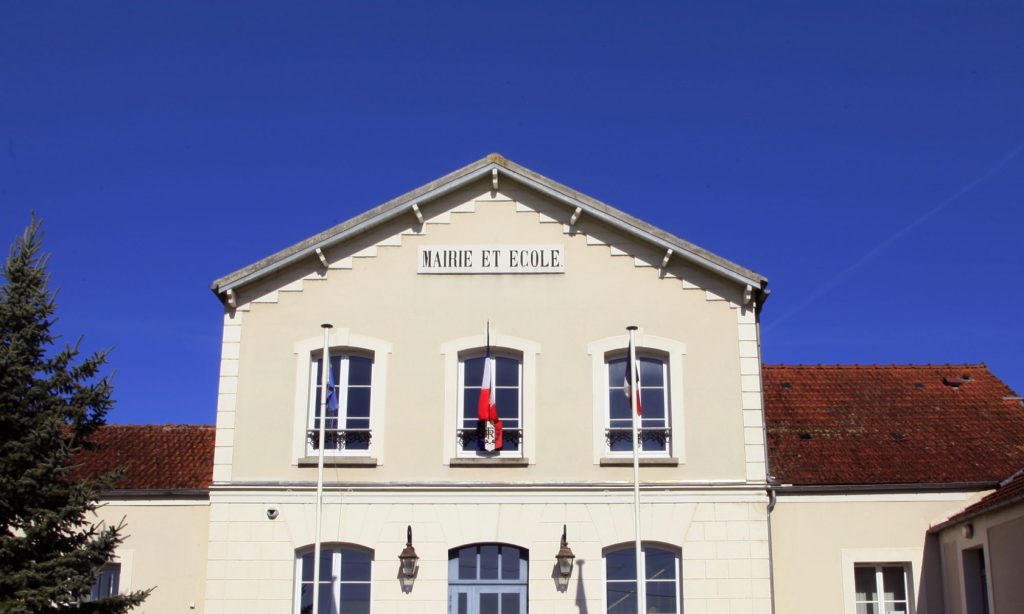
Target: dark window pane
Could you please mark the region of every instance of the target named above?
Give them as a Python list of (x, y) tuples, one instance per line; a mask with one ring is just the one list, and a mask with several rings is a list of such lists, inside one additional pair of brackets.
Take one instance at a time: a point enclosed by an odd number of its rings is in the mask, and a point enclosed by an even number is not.
[(660, 419), (664, 419), (665, 413), (665, 400), (664, 391), (660, 389), (644, 389), (641, 394), (642, 400), (642, 416), (645, 420)]
[(344, 614), (369, 614), (370, 610), (370, 584), (341, 584), (340, 588), (341, 612)]
[(872, 567), (855, 567), (855, 588), (857, 601), (877, 601), (876, 582), (875, 569)]
[(650, 582), (646, 584), (646, 603), (648, 612), (652, 612), (673, 614), (677, 613), (675, 591), (676, 586), (674, 582)]
[(495, 381), (497, 386), (509, 386), (518, 387), (519, 383), (519, 361), (515, 359), (504, 357), (496, 357), (496, 365), (497, 377)]
[(501, 614), (519, 614), (521, 609), (520, 604), (520, 595), (517, 593), (504, 593), (501, 597)]
[(353, 356), (349, 358), (349, 379), (348, 383), (351, 385), (370, 385), (372, 374), (372, 360), (365, 357)]
[(626, 372), (626, 358), (619, 358), (608, 362), (608, 378), (609, 386), (613, 388), (622, 388)]
[(484, 357), (471, 358), (464, 361), (464, 384), (468, 386), (480, 386), (482, 381), (483, 373)]
[(312, 609), (313, 588), (311, 584), (307, 585), (305, 584), (301, 586), (299, 599), (300, 601), (300, 614), (312, 614)]
[(877, 614), (876, 606), (872, 603), (858, 603), (856, 606), (856, 614)]
[(334, 594), (330, 583), (320, 583), (319, 596), (318, 614), (339, 614), (339, 610), (334, 600)]
[(501, 548), (501, 578), (505, 580), (513, 580), (519, 578), (520, 557), (518, 549), (506, 546)]
[(348, 403), (347, 410), (348, 416), (353, 417), (369, 417), (370, 413), (370, 400), (371, 392), (370, 388), (349, 388), (347, 398)]
[(673, 553), (665, 550), (651, 547), (644, 547), (645, 565), (645, 574), (647, 579), (655, 579), (666, 580), (675, 578), (675, 557)]
[(904, 571), (903, 567), (895, 566), (882, 567), (884, 600), (890, 600), (901, 601), (906, 600), (906, 595), (904, 579)]
[(496, 401), (499, 417), (503, 418), (508, 417), (519, 417), (519, 397), (517, 389), (498, 389)]
[(637, 614), (638, 607), (635, 587), (635, 583), (621, 582), (608, 582), (606, 585), (606, 597), (608, 608), (607, 610), (608, 614)]
[(498, 546), (490, 545), (480, 546), (480, 579), (498, 579)]
[(311, 582), (313, 579), (313, 560), (314, 552), (309, 552), (301, 556), (302, 582)]
[(499, 614), (499, 595), (496, 593), (480, 593), (479, 614)]
[[(366, 418), (354, 418), (346, 421), (346, 428), (351, 429), (369, 429), (369, 420)], [(348, 439), (351, 443), (352, 438)]]
[(341, 556), (341, 581), (370, 581), (371, 557), (369, 553), (358, 550), (343, 550)]
[(651, 358), (639, 358), (640, 368), (640, 379), (642, 387), (654, 386), (655, 387), (664, 387), (663, 365), (662, 361)]
[(469, 614), (468, 601), (468, 595), (464, 593), (459, 593), (457, 598), (458, 604), (458, 614)]
[(319, 576), (320, 581), (331, 581), (333, 578), (332, 572), (333, 554), (333, 550), (322, 548), (320, 561)]
[(610, 580), (636, 580), (636, 558), (634, 549), (622, 549), (609, 553), (606, 557), (607, 578)]
[(480, 395), (479, 388), (473, 389), (466, 388), (463, 392), (463, 417), (466, 422), (464, 426), (470, 428), (475, 427), (478, 416), (478, 404)]
[(611, 389), (609, 392), (609, 402), (610, 418), (614, 419), (631, 420), (631, 410), (630, 399), (623, 393), (621, 389)]
[(458, 551), (459, 570), (458, 575), (459, 579), (477, 579), (477, 566), (476, 568), (477, 555), (475, 547), (467, 547)]

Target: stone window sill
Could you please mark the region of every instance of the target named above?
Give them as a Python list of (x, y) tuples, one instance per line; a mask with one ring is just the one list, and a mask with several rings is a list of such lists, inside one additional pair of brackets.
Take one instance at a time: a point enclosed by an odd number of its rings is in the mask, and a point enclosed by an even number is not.
[(529, 459), (520, 457), (512, 457), (502, 458), (498, 457), (490, 458), (483, 457), (477, 458), (466, 457), (466, 458), (451, 458), (448, 464), (452, 467), (527, 467), (529, 464)]
[[(324, 455), (324, 467), (376, 467), (378, 463), (377, 459), (369, 456), (334, 456)], [(315, 456), (308, 456), (298, 459), (298, 467), (318, 467), (318, 458)]]
[[(638, 460), (640, 466), (676, 467), (680, 464), (678, 458), (668, 457), (642, 457)], [(631, 467), (633, 464), (633, 458), (617, 457), (605, 457), (600, 459), (600, 466), (626, 466)]]

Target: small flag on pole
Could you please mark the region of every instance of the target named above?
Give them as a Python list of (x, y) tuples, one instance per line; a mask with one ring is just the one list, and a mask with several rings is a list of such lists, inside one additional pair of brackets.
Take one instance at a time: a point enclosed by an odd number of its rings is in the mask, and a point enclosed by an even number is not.
[(641, 388), (639, 360), (635, 358), (635, 349), (632, 344), (631, 339), (626, 362), (627, 363), (624, 377), (623, 390), (627, 400), (630, 400), (631, 391), (635, 390), (637, 415), (642, 415)]
[(327, 402), (326, 404), (329, 416), (332, 412), (336, 417), (339, 407), (339, 403), (338, 396), (333, 374), (333, 369), (330, 361), (329, 352), (325, 356), (325, 367), (327, 375)]
[(488, 322), (487, 337), (487, 347), (484, 362), (484, 367), (478, 404), (478, 449), (491, 452), (502, 450), (503, 444), (502, 423), (498, 417), (496, 405), (495, 372), (495, 363), (490, 351), (489, 336), (489, 324)]

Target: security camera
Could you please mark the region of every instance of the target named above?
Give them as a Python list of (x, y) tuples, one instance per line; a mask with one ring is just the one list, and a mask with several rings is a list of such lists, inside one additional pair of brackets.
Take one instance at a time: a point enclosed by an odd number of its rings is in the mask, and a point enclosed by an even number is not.
[(280, 511), (275, 507), (271, 506), (266, 509), (266, 514), (268, 518), (272, 520), (278, 518)]

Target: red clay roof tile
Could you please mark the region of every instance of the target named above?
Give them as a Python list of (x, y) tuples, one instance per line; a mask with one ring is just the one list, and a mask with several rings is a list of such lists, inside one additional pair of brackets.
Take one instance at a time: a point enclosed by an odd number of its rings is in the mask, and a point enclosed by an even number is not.
[(95, 448), (81, 453), (76, 460), (78, 467), (74, 475), (93, 477), (103, 475), (122, 468), (124, 474), (112, 485), (112, 489), (123, 490), (156, 489), (161, 490), (208, 489), (212, 480), (215, 427), (208, 425), (108, 425), (101, 428), (92, 438)]
[(770, 470), (780, 484), (810, 485), (998, 482), (1024, 465), (1024, 408), (1014, 392), (982, 364), (957, 365), (865, 366), (858, 365), (814, 366), (764, 365), (765, 402)]

